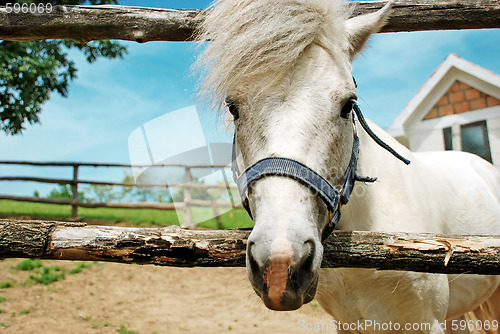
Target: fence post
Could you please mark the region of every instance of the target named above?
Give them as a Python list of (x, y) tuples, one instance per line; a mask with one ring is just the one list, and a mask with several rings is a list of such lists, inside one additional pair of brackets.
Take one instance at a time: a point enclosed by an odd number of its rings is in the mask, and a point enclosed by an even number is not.
[[(214, 214), (217, 224), (217, 229), (222, 230), (223, 228), (222, 220), (221, 219), (216, 200), (212, 200), (211, 202)], [(231, 203), (233, 207), (234, 207), (234, 203)]]
[(77, 204), (79, 199), (78, 190), (78, 176), (79, 166), (80, 165), (77, 164), (73, 165), (73, 170), (72, 191), (72, 199), (71, 197), (72, 203), (72, 218), (75, 219), (78, 217), (78, 204)]
[(191, 189), (189, 186), (192, 181), (191, 169), (190, 168), (186, 166), (185, 168), (184, 183), (184, 218), (183, 227), (188, 227), (192, 226), (192, 215), (191, 202), (192, 198)]

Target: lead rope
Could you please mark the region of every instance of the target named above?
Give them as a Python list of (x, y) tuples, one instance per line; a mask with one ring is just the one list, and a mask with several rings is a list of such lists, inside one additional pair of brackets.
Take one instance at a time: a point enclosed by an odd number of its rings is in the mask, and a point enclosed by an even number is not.
[[(372, 139), (380, 146), (385, 149), (395, 157), (403, 162), (407, 165), (409, 165), (411, 161), (405, 158), (398, 153), (387, 144), (380, 139), (371, 129), (364, 118), (360, 109), (356, 102), (353, 105), (353, 109), (355, 112), (360, 123), (363, 128)], [(356, 89), (358, 87), (357, 83), (353, 75), (352, 77), (353, 81)], [(359, 181), (363, 181), (363, 177), (360, 177)], [(356, 175), (357, 178), (360, 175)], [(373, 182), (372, 180), (367, 182)], [(366, 178), (369, 179), (374, 179), (372, 178)]]
[(398, 153), (391, 147), (380, 139), (371, 129), (364, 118), (358, 105), (356, 102), (353, 106), (353, 109), (355, 112), (359, 122), (363, 128), (372, 139), (380, 146), (386, 150), (390, 153), (395, 157), (400, 160), (407, 165), (409, 165), (411, 161), (405, 158)]

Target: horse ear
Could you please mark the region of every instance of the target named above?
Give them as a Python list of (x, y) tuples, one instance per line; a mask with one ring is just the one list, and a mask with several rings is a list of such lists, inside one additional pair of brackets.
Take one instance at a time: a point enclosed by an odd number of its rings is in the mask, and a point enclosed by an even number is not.
[(353, 59), (357, 53), (361, 51), (371, 34), (378, 32), (386, 23), (394, 0), (389, 0), (385, 6), (376, 12), (355, 17), (347, 20), (346, 23), (346, 29), (348, 40), (350, 44), (349, 49), (351, 59)]

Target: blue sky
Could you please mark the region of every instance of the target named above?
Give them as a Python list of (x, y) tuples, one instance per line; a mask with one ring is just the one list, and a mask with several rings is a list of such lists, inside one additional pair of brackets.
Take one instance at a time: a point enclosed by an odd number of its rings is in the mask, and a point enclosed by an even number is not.
[[(41, 125), (29, 125), (22, 135), (13, 137), (0, 133), (0, 160), (67, 161), (129, 163), (128, 140), (131, 133), (143, 124), (169, 112), (195, 104), (195, 80), (191, 75), (190, 68), (198, 51), (192, 42), (153, 42), (142, 44), (123, 42), (130, 49), (125, 59), (111, 60), (99, 60), (93, 64), (87, 64), (82, 56), (75, 52), (70, 54), (78, 65), (78, 78), (70, 85), (68, 98), (63, 98), (55, 94), (44, 106), (41, 116)], [(353, 73), (357, 81), (360, 105), (366, 116), (385, 129), (450, 52), (500, 74), (500, 29), (486, 30), (444, 31), (379, 34), (373, 36), (367, 49), (355, 60)], [(199, 115), (207, 142), (230, 142), (232, 134), (226, 132), (213, 113), (203, 113)], [(41, 175), (53, 177), (70, 177), (72, 171), (52, 168), (12, 167), (0, 166), (0, 175)], [(127, 0), (120, 4), (172, 8), (197, 8), (206, 7), (210, 1), (178, 0), (165, 0), (141, 1)], [(31, 195), (34, 186), (44, 193), (54, 186), (42, 187), (38, 185), (0, 181), (0, 193)], [(121, 179), (123, 171), (87, 169), (81, 177), (95, 179), (110, 180)]]

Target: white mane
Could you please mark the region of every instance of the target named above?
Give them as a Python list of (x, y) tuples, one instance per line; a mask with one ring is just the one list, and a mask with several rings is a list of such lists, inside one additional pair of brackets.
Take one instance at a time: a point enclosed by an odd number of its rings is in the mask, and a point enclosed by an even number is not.
[[(210, 6), (203, 14), (204, 18), (197, 39), (201, 41), (212, 40), (194, 66), (202, 70), (205, 79), (200, 88), (200, 94), (212, 100), (215, 105), (221, 105), (225, 98), (227, 91), (249, 81), (261, 87), (272, 84), (288, 73), (306, 47), (316, 40), (328, 48), (327, 35), (329, 40), (344, 33), (344, 23), (350, 12), (344, 2), (339, 0), (219, 0)], [(264, 75), (272, 72), (272, 76)]]

